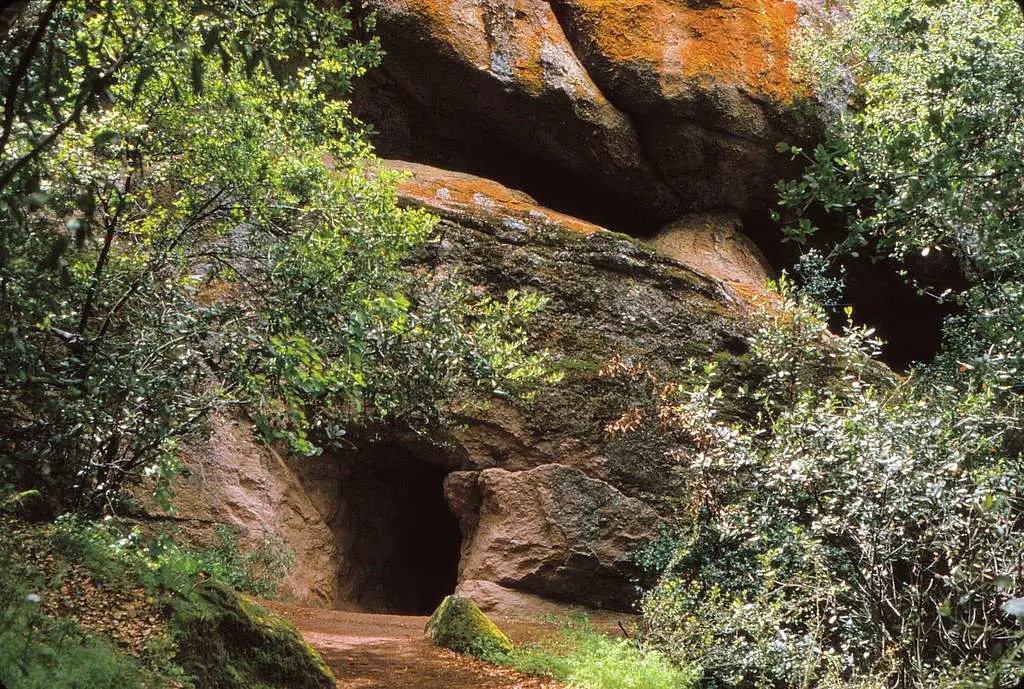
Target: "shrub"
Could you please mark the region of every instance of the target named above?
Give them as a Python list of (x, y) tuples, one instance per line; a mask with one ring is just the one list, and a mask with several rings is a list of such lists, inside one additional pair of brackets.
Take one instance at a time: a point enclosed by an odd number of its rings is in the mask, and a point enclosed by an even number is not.
[[(807, 162), (802, 177), (778, 184), (790, 239), (823, 247), (825, 265), (839, 265), (848, 255), (892, 258), (923, 295), (958, 304), (961, 312), (948, 328), (946, 355), (939, 364), (948, 377), (983, 379), (1006, 390), (1018, 388), (1023, 374), (1024, 313), (1019, 297), (1024, 285), (1024, 243), (1019, 229), (1024, 221), (1024, 192), (1019, 182), (1024, 158), (1024, 82), (1019, 78), (1024, 66), (1022, 6), (1009, 0), (843, 0), (819, 4), (819, 13), (811, 12), (797, 46), (801, 73), (821, 96), (828, 125), (825, 140), (811, 152), (782, 144), (780, 148)], [(941, 265), (958, 265), (967, 283), (951, 278)], [(816, 223), (840, 231), (820, 233)], [(929, 263), (939, 254), (954, 259)], [(811, 276), (812, 290), (823, 284)]]
[[(658, 583), (643, 599), (646, 639), (678, 662), (701, 664), (709, 686), (812, 686), (841, 681), (920, 687), (949, 684), (984, 671), (989, 660), (1013, 652), (1017, 627), (1000, 607), (1024, 589), (1019, 564), (1024, 558), (1024, 540), (1019, 516), (1024, 505), (1024, 458), (1004, 441), (1019, 419), (988, 387), (966, 392), (924, 376), (885, 379), (867, 355), (856, 356), (864, 334), (827, 338), (821, 312), (791, 302), (784, 310), (772, 312), (751, 342), (752, 367), (766, 373), (748, 380), (738, 393), (756, 401), (759, 414), (739, 418), (724, 391), (730, 384), (715, 365), (704, 367), (702, 377), (687, 387), (654, 385), (657, 422), (680, 433), (684, 441), (674, 451), (691, 473), (694, 509), (680, 528), (680, 544)], [(818, 384), (808, 371), (807, 348), (816, 348), (834, 363), (832, 385)]]
[(167, 592), (188, 593), (199, 579), (211, 578), (240, 591), (259, 596), (273, 598), (293, 562), (293, 555), (277, 538), (267, 537), (260, 547), (245, 555), (240, 554), (235, 532), (225, 524), (217, 527), (218, 543), (211, 548), (193, 549), (178, 545), (172, 535), (164, 534), (148, 537), (139, 530), (113, 519), (93, 522), (69, 513), (56, 519), (52, 528), (51, 545), (53, 552), (81, 563), (98, 579), (114, 582), (130, 581), (142, 584), (153, 592)]
[(529, 354), (521, 323), (542, 304), (538, 297), (512, 293), (505, 299), (477, 299), (456, 277), (413, 274), (405, 262), (431, 235), (435, 223), (423, 212), (398, 208), (392, 175), (367, 173), (371, 153), (344, 101), (334, 97), (377, 59), (377, 43), (353, 41), (347, 9), (299, 0), (124, 2), (111, 0), (33, 1), (19, 5), (0, 34), (0, 91), (14, 112), (0, 123), (0, 369), (0, 483), (39, 489), (55, 506), (97, 513), (117, 509), (121, 486), (142, 474), (154, 474), (163, 498), (176, 466), (176, 443), (219, 404), (242, 404), (265, 434), (301, 455), (315, 455), (356, 426), (398, 424), (421, 430), (438, 422), (455, 399), (494, 392), (514, 397), (544, 375), (543, 357)]

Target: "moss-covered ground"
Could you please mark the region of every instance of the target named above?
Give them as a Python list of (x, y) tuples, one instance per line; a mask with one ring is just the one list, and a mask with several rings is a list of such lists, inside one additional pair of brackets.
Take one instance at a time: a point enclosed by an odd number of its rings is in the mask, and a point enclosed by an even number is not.
[(99, 523), (70, 519), (35, 525), (0, 514), (0, 687), (7, 689), (143, 689), (166, 687), (202, 689), (332, 689), (335, 680), (316, 652), (306, 644), (291, 623), (267, 611), (195, 565), (201, 560), (166, 543), (148, 542), (130, 530), (110, 522)]

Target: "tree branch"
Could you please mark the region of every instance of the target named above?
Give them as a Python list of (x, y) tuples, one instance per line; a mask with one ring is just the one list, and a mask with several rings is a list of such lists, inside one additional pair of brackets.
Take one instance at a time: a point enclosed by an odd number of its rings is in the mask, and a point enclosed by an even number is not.
[(3, 157), (13, 129), (13, 123), (17, 107), (17, 102), (21, 84), (30, 69), (32, 61), (49, 27), (50, 23), (57, 8), (62, 0), (50, 0), (39, 20), (39, 24), (20, 58), (8, 83), (5, 97), (3, 121), (0, 131), (0, 160)]

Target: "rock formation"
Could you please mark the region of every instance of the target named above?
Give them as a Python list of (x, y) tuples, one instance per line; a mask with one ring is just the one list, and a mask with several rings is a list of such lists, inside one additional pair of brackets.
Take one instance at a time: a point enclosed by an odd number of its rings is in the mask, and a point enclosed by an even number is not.
[(378, 128), (376, 143), (381, 154), (475, 172), (520, 186), (545, 202), (589, 219), (614, 219), (614, 229), (640, 235), (687, 212), (714, 210), (762, 211), (774, 183), (790, 168), (773, 147), (781, 140), (805, 140), (816, 128), (799, 105), (802, 89), (789, 72), (790, 35), (798, 20), (798, 5), (788, 0), (642, 0), (365, 0), (375, 15), (386, 53), (384, 64), (357, 90), (356, 111)]
[[(540, 345), (552, 351), (566, 377), (560, 384), (544, 389), (527, 409), (500, 400), (461, 419), (461, 427), (428, 441), (400, 436), (323, 459), (284, 461), (252, 440), (244, 423), (217, 418), (208, 441), (191, 445), (184, 457), (192, 475), (184, 483), (177, 518), (195, 528), (214, 522), (234, 523), (256, 534), (275, 534), (295, 550), (296, 565), (286, 585), (287, 594), (352, 609), (427, 613), (459, 583), (500, 587), (505, 605), (521, 592), (558, 601), (628, 611), (641, 573), (633, 563), (634, 553), (657, 536), (660, 524), (686, 497), (685, 465), (665, 454), (666, 440), (655, 433), (618, 440), (606, 439), (603, 428), (622, 414), (625, 394), (620, 384), (600, 376), (598, 370), (615, 355), (644, 361), (655, 370), (668, 371), (690, 360), (742, 355), (749, 322), (747, 293), (683, 263), (690, 250), (704, 251), (702, 242), (679, 242), (677, 259), (660, 254), (637, 241), (536, 205), (530, 197), (486, 180), (425, 167), (391, 164), (410, 173), (398, 189), (404, 203), (428, 208), (441, 218), (437, 238), (418, 259), (433, 271), (454, 271), (482, 292), (501, 294), (509, 288), (531, 289), (547, 296), (550, 302), (532, 326)], [(720, 260), (746, 260), (745, 246), (724, 241)]]
[(465, 537), (459, 571), (460, 581), (490, 581), (506, 587), (531, 591), (600, 608), (627, 609), (635, 596), (632, 583), (643, 574), (629, 558), (655, 537), (660, 518), (645, 502), (628, 497), (604, 481), (591, 478), (578, 469), (556, 464), (547, 464), (525, 471), (512, 472), (495, 468), (477, 472), (451, 473), (446, 483), (447, 496), (454, 512), (460, 517)]
[[(559, 608), (560, 603), (629, 610), (641, 575), (632, 558), (687, 499), (686, 460), (658, 432), (610, 440), (603, 429), (622, 414), (626, 390), (598, 372), (613, 356), (643, 362), (656, 372), (675, 371), (692, 359), (734, 360), (745, 353), (751, 310), (772, 270), (743, 229), (743, 217), (765, 211), (772, 185), (789, 163), (773, 149), (778, 140), (807, 138), (815, 127), (801, 116), (801, 88), (788, 71), (789, 34), (798, 17), (797, 4), (783, 0), (365, 0), (375, 14), (388, 58), (357, 90), (355, 111), (378, 128), (378, 152), (418, 163), (387, 162), (407, 175), (398, 185), (401, 200), (439, 215), (438, 236), (417, 259), (425, 270), (457, 274), (482, 294), (529, 288), (548, 297), (548, 305), (532, 324), (537, 343), (555, 355), (565, 380), (543, 390), (527, 409), (497, 399), (486, 409), (463, 414), (460, 426), (431, 439), (391, 436), (324, 459), (286, 462), (254, 443), (244, 426), (219, 418), (208, 441), (193, 444), (184, 457), (192, 473), (185, 485), (178, 518), (193, 528), (220, 521), (279, 537), (295, 550), (296, 564), (285, 593), (345, 608), (425, 614), (456, 587), (496, 610)], [(646, 237), (647, 244), (604, 227)]]
[(218, 543), (217, 526), (226, 525), (242, 533), (238, 543), (244, 552), (253, 552), (269, 542), (278, 542), (294, 554), (296, 564), (281, 592), (287, 596), (313, 601), (330, 602), (337, 598), (337, 572), (336, 545), (333, 533), (315, 506), (294, 470), (276, 453), (257, 440), (248, 422), (222, 415), (212, 417), (208, 436), (185, 444), (180, 456), (184, 469), (175, 493), (174, 511), (168, 514), (153, 502), (146, 491), (140, 491), (141, 508), (151, 524), (173, 531), (178, 528), (178, 538), (197, 546), (207, 546)]
[[(374, 140), (380, 155), (474, 174), (524, 191), (551, 209), (634, 236), (654, 239), (682, 222), (716, 228), (702, 243), (720, 243), (723, 231), (766, 252), (777, 270), (792, 265), (797, 253), (770, 220), (776, 181), (799, 176), (799, 162), (775, 151), (779, 141), (810, 146), (820, 135), (813, 96), (792, 72), (791, 46), (802, 16), (818, 10), (807, 0), (362, 0), (366, 10), (374, 12), (386, 55), (382, 64), (357, 86), (352, 109), (378, 131)], [(864, 258), (848, 261), (846, 297), (860, 323), (872, 325), (886, 341), (885, 358), (898, 369), (936, 353), (942, 324), (952, 307), (919, 295), (893, 267)], [(909, 267), (920, 282), (958, 290), (963, 282), (955, 265), (942, 265), (934, 258)], [(706, 257), (694, 265), (721, 277), (712, 267), (718, 258)], [(763, 260), (755, 254), (740, 267), (741, 271)], [(729, 281), (750, 284), (730, 272)]]

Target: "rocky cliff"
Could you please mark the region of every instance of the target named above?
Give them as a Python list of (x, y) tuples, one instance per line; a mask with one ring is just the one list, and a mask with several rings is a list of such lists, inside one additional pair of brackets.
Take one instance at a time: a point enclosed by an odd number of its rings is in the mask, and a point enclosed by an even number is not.
[(790, 40), (800, 12), (797, 3), (783, 0), (366, 0), (365, 7), (375, 14), (386, 55), (384, 63), (356, 92), (356, 111), (377, 127), (376, 144), (381, 155), (468, 171), (522, 188), (547, 204), (634, 235), (648, 233), (688, 212), (715, 210), (762, 214), (774, 182), (792, 168), (773, 148), (781, 139), (800, 140), (813, 136), (815, 125), (801, 104), (803, 90), (790, 74)]
[(296, 564), (285, 593), (343, 608), (424, 614), (456, 587), (490, 607), (548, 609), (551, 600), (628, 611), (641, 573), (632, 555), (653, 539), (687, 496), (685, 454), (666, 453), (670, 441), (654, 433), (609, 440), (603, 429), (622, 414), (625, 390), (598, 372), (613, 356), (643, 362), (657, 372), (675, 371), (690, 359), (738, 360), (745, 352), (750, 315), (772, 270), (744, 230), (744, 219), (766, 211), (770, 187), (788, 167), (773, 147), (782, 138), (807, 137), (814, 127), (801, 113), (801, 87), (788, 73), (789, 35), (799, 16), (796, 4), (779, 0), (550, 0), (368, 0), (389, 55), (358, 90), (355, 109), (377, 128), (380, 153), (418, 162), (387, 162), (407, 174), (398, 191), (404, 203), (426, 208), (441, 217), (437, 237), (416, 260), (428, 271), (457, 274), (482, 294), (529, 288), (548, 297), (548, 305), (532, 325), (537, 345), (551, 351), (565, 377), (525, 408), (497, 400), (434, 438), (389, 435), (318, 460), (289, 461), (256, 444), (244, 422), (218, 417), (208, 439), (193, 443), (184, 458), (191, 471), (182, 489), (178, 519), (197, 533), (227, 521), (249, 534), (250, 543), (272, 534), (295, 551)]
[[(774, 183), (799, 175), (799, 163), (775, 151), (779, 141), (809, 146), (821, 135), (811, 92), (794, 74), (791, 51), (800, 22), (822, 4), (808, 0), (363, 0), (364, 13), (373, 13), (386, 55), (382, 64), (357, 86), (352, 109), (378, 131), (373, 140), (380, 155), (474, 174), (526, 192), (545, 206), (632, 236), (692, 242), (706, 249), (695, 265), (705, 268), (717, 259), (717, 243), (739, 241), (764, 251), (778, 270), (792, 263), (797, 254), (768, 217), (775, 204)], [(889, 344), (886, 359), (898, 368), (934, 355), (949, 307), (920, 296), (892, 266), (864, 259), (849, 261), (847, 299), (862, 323), (871, 324)], [(934, 259), (911, 264), (911, 273), (924, 283), (957, 289), (963, 286), (955, 267)], [(675, 233), (681, 218), (687, 226), (705, 225), (704, 235)], [(760, 251), (752, 250), (750, 261), (764, 263)]]

